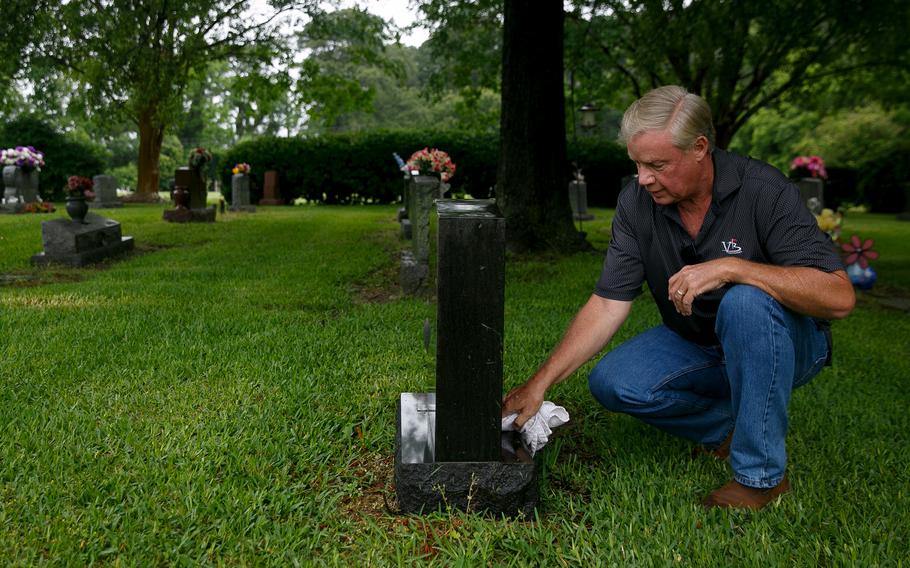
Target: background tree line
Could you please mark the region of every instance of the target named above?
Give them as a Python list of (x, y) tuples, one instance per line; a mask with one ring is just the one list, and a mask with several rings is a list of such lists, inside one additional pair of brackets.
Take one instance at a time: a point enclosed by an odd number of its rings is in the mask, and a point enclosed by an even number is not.
[[(361, 7), (327, 8), (312, 0), (272, 0), (266, 13), (252, 14), (249, 1), (147, 0), (125, 3), (108, 0), (10, 0), (0, 33), (0, 118), (6, 123), (26, 115), (39, 118), (67, 136), (97, 148), (111, 171), (142, 194), (152, 194), (193, 145), (224, 151), (240, 141), (263, 135), (319, 136), (384, 128), (449, 128), (502, 135), (498, 196), (508, 210), (509, 202), (557, 212), (558, 219), (547, 221), (536, 211), (507, 211), (507, 217), (526, 220), (530, 230), (517, 238), (528, 248), (575, 246), (562, 189), (580, 137), (614, 138), (621, 110), (644, 91), (661, 84), (678, 83), (706, 97), (715, 115), (719, 145), (745, 152), (784, 168), (796, 153), (819, 153), (832, 165), (865, 170), (907, 155), (908, 38), (910, 7), (902, 0), (606, 0), (540, 1), (532, 7), (512, 0), (421, 0), (414, 3), (432, 36), (421, 48), (407, 47), (396, 41), (401, 31)], [(586, 102), (600, 107), (598, 126), (593, 132), (578, 132), (576, 109)], [(521, 146), (547, 144), (542, 156), (517, 156)], [(519, 129), (533, 119), (536, 133)]]

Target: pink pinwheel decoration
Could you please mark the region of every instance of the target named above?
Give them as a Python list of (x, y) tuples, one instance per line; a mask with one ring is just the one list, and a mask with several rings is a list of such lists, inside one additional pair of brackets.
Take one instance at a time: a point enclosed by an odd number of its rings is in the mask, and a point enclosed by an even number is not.
[(851, 265), (857, 262), (861, 268), (866, 269), (869, 265), (869, 261), (879, 258), (879, 253), (871, 249), (874, 244), (873, 239), (867, 239), (863, 242), (858, 235), (853, 234), (849, 243), (844, 243), (841, 248), (847, 255), (845, 259), (845, 265)]

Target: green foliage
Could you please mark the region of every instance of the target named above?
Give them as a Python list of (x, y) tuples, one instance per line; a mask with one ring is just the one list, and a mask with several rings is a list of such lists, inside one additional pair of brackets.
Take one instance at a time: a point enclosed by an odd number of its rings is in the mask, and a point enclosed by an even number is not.
[[(271, 169), (278, 172), (283, 198), (290, 200), (300, 197), (319, 202), (334, 203), (369, 202), (388, 203), (398, 201), (402, 190), (402, 176), (395, 166), (391, 153), (396, 152), (406, 161), (413, 152), (426, 147), (435, 147), (447, 152), (455, 163), (458, 171), (450, 182), (452, 194), (466, 193), (478, 198), (490, 197), (496, 179), (499, 141), (497, 134), (444, 130), (377, 130), (350, 134), (333, 134), (310, 138), (263, 137), (241, 142), (223, 154), (217, 171), (226, 195), (230, 193), (230, 171), (234, 164), (242, 162), (250, 163), (254, 199), (260, 198), (264, 172)], [(579, 163), (589, 183), (589, 199), (591, 203), (615, 204), (621, 178), (634, 171), (624, 149), (616, 143), (591, 138), (580, 143)]]
[[(551, 389), (547, 398), (567, 407), (574, 424), (557, 435), (538, 456), (540, 507), (531, 518), (507, 519), (449, 511), (417, 516), (394, 515), (383, 507), (384, 496), (394, 509), (395, 404), (400, 392), (427, 392), (434, 386), (434, 358), (420, 343), (421, 324), (436, 313), (432, 302), (373, 293), (394, 291), (398, 247), (393, 207), (262, 208), (254, 215), (229, 214), (216, 223), (176, 226), (161, 222), (161, 206), (133, 206), (108, 212), (144, 251), (98, 269), (30, 268), (27, 259), (39, 249), (42, 215), (0, 215), (0, 274), (10, 280), (0, 280), (0, 431), (1, 557), (8, 566), (169, 566), (173, 565), (302, 566), (903, 566), (910, 548), (910, 487), (908, 361), (900, 339), (910, 336), (907, 313), (881, 307), (872, 294), (862, 294), (853, 315), (834, 324), (835, 364), (792, 395), (787, 445), (793, 493), (759, 513), (702, 510), (699, 499), (730, 478), (729, 466), (721, 461), (689, 458), (691, 445), (630, 417), (604, 411), (589, 394), (585, 378), (593, 362)], [(508, 257), (505, 283), (504, 390), (521, 383), (536, 370), (590, 292), (603, 263), (601, 254)], [(870, 214), (847, 217), (847, 226), (877, 240), (879, 285), (897, 294), (910, 290), (910, 223)], [(642, 296), (612, 346), (656, 324), (660, 318), (651, 299)], [(610, 211), (598, 209), (586, 229), (602, 247), (609, 234)]]
[(40, 174), (40, 193), (44, 199), (62, 200), (64, 196), (63, 188), (69, 176), (74, 175), (89, 177), (104, 173), (105, 154), (102, 147), (82, 141), (78, 141), (67, 135), (62, 134), (45, 122), (30, 116), (23, 116), (4, 124), (0, 129), (0, 147), (6, 148), (16, 146), (32, 146), (44, 153), (46, 163)]
[(866, 164), (860, 173), (858, 188), (862, 202), (869, 204), (873, 212), (890, 213), (897, 213), (905, 211), (910, 205), (906, 200), (910, 198), (910, 144), (895, 148), (890, 152), (873, 161)]

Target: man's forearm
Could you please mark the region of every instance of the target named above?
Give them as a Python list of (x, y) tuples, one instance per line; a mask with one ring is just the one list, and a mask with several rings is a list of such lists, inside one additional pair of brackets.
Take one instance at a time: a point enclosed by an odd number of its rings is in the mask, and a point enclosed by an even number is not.
[(564, 336), (551, 355), (530, 380), (545, 390), (554, 384), (562, 381), (595, 355), (606, 345), (629, 315), (632, 302), (612, 300), (592, 295), (576, 316), (566, 331)]
[(844, 271), (826, 272), (810, 267), (783, 267), (738, 260), (747, 266), (737, 266), (735, 283), (749, 284), (763, 290), (789, 309), (802, 314), (823, 319), (841, 319), (849, 314), (855, 303), (855, 294), (852, 284)]
[(826, 319), (838, 319), (848, 316), (855, 303), (855, 293), (847, 275), (844, 271), (827, 272), (811, 267), (790, 267), (770, 265), (732, 258), (724, 258), (685, 267), (671, 277), (668, 283), (670, 298), (676, 305), (681, 314), (691, 313), (691, 302), (697, 296), (729, 283), (752, 285), (764, 291), (789, 309), (805, 315)]

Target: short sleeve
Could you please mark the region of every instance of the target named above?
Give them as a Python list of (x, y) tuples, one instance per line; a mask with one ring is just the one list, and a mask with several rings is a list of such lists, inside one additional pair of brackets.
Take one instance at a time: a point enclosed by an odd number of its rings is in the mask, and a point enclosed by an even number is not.
[(799, 190), (794, 184), (786, 182), (775, 199), (769, 203), (770, 207), (765, 213), (767, 231), (763, 236), (765, 249), (772, 264), (784, 266), (799, 266), (814, 267), (827, 272), (844, 269), (843, 265), (833, 243), (826, 233), (821, 231), (814, 216), (800, 199)]
[(645, 275), (644, 266), (636, 233), (633, 227), (635, 207), (634, 202), (634, 191), (625, 191), (620, 196), (617, 210), (612, 223), (611, 238), (601, 274), (594, 291), (595, 295), (614, 300), (631, 301), (641, 294)]

